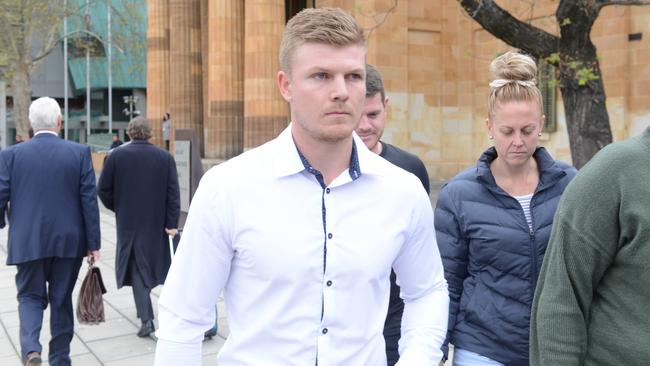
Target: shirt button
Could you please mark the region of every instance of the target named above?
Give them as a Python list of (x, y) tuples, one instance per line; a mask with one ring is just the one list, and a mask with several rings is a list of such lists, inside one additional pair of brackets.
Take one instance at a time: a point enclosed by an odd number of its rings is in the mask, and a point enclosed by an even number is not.
[(328, 333), (328, 329), (327, 328), (323, 328), (322, 330), (322, 334), (327, 334)]
[(332, 239), (333, 236), (332, 233), (329, 233), (328, 235), (328, 239)]
[(329, 194), (330, 192), (330, 188), (326, 188), (326, 193)]
[(328, 280), (326, 284), (328, 287), (332, 285), (332, 281), (330, 280)]

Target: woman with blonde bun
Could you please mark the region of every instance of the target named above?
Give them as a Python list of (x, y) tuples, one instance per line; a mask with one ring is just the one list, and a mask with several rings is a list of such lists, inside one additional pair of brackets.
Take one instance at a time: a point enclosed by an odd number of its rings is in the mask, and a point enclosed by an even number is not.
[(532, 58), (511, 50), (492, 61), (490, 68), (495, 79), (490, 83), (486, 132), (493, 145), (480, 156), (476, 165), (457, 175), (441, 189), (435, 211), (435, 227), (450, 292), (450, 307), (447, 340), (443, 349), (446, 358), (448, 342), (454, 345), (453, 364), (458, 366), (495, 365), (523, 366), (529, 364), (528, 346), (530, 313), (535, 288), (551, 229), (553, 217), (559, 200), (566, 186), (577, 172), (573, 167), (553, 159), (539, 143), (544, 121), (542, 98), (536, 83), (537, 66)]

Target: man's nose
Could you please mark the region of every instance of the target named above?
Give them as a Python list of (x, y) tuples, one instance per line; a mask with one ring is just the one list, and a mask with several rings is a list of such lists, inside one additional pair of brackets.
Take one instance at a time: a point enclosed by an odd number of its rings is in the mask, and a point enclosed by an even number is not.
[(345, 101), (348, 99), (349, 95), (348, 87), (345, 79), (343, 75), (338, 75), (334, 77), (332, 82), (331, 99), (339, 101)]
[(358, 131), (366, 131), (370, 130), (371, 126), (369, 122), (368, 121), (368, 117), (363, 113), (359, 121), (357, 128)]

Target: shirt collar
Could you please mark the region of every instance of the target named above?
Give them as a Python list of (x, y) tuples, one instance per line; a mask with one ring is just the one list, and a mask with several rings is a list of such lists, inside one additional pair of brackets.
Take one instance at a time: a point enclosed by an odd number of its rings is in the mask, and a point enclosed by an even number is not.
[[(276, 178), (292, 175), (300, 172), (306, 170), (311, 173), (310, 169), (316, 171), (302, 154), (296, 146), (291, 134), (291, 122), (288, 127), (278, 136), (274, 142), (276, 151), (274, 158), (273, 169), (273, 173)], [(368, 149), (360, 138), (353, 131), (353, 145), (352, 154), (348, 171), (353, 181), (363, 174), (383, 175), (383, 170), (377, 162), (377, 159), (382, 159)]]
[(55, 136), (58, 136), (58, 134), (53, 131), (47, 130), (39, 130), (34, 133), (34, 136), (36, 136), (40, 134), (51, 134)]

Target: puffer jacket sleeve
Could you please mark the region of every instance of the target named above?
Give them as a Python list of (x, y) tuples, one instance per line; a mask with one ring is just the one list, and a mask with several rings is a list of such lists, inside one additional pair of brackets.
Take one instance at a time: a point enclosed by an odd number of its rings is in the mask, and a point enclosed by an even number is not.
[(446, 185), (439, 194), (436, 206), (434, 219), (437, 241), (442, 258), (445, 276), (448, 283), (448, 288), (450, 299), (449, 315), (447, 336), (442, 348), (446, 360), (448, 353), (448, 345), (450, 334), (454, 327), (459, 309), (461, 295), (463, 291), (463, 283), (468, 273), (467, 269), (468, 261), (468, 245), (461, 228), (461, 221), (459, 217), (459, 213), (454, 201), (459, 196), (454, 194), (454, 186)]

